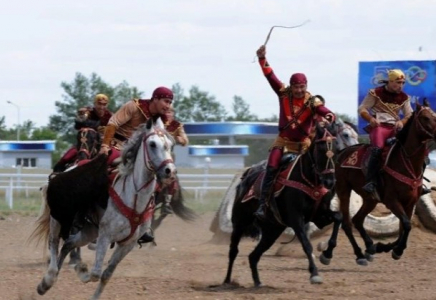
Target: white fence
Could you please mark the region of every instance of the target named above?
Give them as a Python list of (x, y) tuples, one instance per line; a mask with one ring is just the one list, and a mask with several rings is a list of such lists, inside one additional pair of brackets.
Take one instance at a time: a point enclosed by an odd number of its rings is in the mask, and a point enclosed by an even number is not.
[[(4, 190), (5, 200), (9, 207), (13, 210), (14, 198), (14, 191), (24, 192), (27, 199), (29, 196), (29, 191), (37, 191), (39, 188), (47, 183), (48, 174), (23, 174), (17, 173), (1, 174), (0, 172), (0, 191)], [(225, 191), (230, 184), (235, 174), (211, 174), (205, 171), (203, 174), (178, 174), (181, 186), (185, 190), (189, 190), (194, 192), (195, 200), (202, 199), (205, 193), (212, 190), (220, 190)]]

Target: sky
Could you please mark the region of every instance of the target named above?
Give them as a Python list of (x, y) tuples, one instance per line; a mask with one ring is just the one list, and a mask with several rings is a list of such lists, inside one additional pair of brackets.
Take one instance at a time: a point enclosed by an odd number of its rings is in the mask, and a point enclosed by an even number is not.
[(292, 29), (275, 28), (267, 45), (267, 58), (279, 79), (287, 84), (291, 73), (302, 72), (308, 76), (308, 91), (325, 97), (327, 106), (333, 111), (357, 117), (358, 61), (401, 60), (427, 60), (436, 58), (436, 1), (422, 0), (234, 0), (164, 0), (154, 1), (140, 0), (118, 1), (110, 0), (40, 1), (20, 0), (3, 2), (0, 17), (0, 117), (5, 115), (7, 127), (30, 119), (38, 126), (48, 125), (50, 115), (56, 114), (55, 101), (62, 100), (61, 81), (71, 82), (78, 71), (88, 77), (94, 72), (113, 85), (126, 81), (142, 90), (146, 99), (157, 86), (170, 86), (179, 82), (186, 92), (194, 85), (214, 96), (230, 112), (234, 95), (241, 96), (250, 106), (251, 112), (263, 118), (278, 114), (278, 100), (263, 75), (257, 62), (253, 62), (256, 50), (263, 44), (271, 27), (275, 25), (292, 26), (310, 20), (304, 27)]

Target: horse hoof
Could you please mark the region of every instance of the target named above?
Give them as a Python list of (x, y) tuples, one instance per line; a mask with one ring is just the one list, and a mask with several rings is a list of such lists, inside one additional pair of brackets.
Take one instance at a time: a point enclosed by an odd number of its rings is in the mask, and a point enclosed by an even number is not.
[(255, 281), (254, 286), (255, 288), (259, 288), (262, 287), (262, 283), (261, 282), (257, 282), (257, 284)]
[(367, 266), (368, 264), (368, 260), (365, 258), (358, 258), (360, 259), (356, 259), (356, 263), (359, 265), (363, 266)]
[(321, 254), (319, 258), (320, 262), (325, 265), (329, 265), (331, 261), (331, 259), (329, 258), (327, 258), (323, 255), (325, 254)]
[(398, 255), (394, 252), (396, 251), (392, 251), (392, 253), (391, 254), (393, 259), (395, 260), (399, 260), (400, 259), (402, 255)]
[(367, 261), (372, 262), (373, 262), (374, 258), (374, 255), (367, 252), (365, 252), (365, 257)]
[(317, 275), (310, 278), (310, 283), (313, 284), (322, 284), (323, 282), (323, 280), (321, 276)]
[(98, 274), (92, 273), (90, 276), (90, 281), (95, 282), (99, 281), (100, 279), (100, 275)]
[(328, 243), (324, 241), (325, 242), (322, 242), (318, 243), (317, 248), (318, 251), (320, 252), (325, 251), (328, 247)]

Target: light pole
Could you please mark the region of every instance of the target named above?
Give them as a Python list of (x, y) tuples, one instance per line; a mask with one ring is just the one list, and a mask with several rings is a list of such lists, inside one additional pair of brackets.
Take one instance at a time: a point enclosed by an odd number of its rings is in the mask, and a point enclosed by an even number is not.
[(20, 126), (21, 128), (20, 123), (20, 107), (16, 104), (10, 101), (7, 101), (7, 103), (12, 105), (16, 107), (17, 109), (18, 122), (17, 127), (17, 141), (21, 140), (20, 139)]

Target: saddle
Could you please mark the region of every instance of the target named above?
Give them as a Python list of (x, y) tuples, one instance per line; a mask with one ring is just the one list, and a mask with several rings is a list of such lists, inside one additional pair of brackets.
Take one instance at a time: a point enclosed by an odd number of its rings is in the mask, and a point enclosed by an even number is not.
[[(371, 152), (371, 145), (367, 144), (357, 144), (359, 145), (354, 145), (348, 148), (352, 149), (346, 157), (341, 157), (342, 162), (340, 166), (344, 168), (360, 169), (366, 175), (368, 168), (368, 164)], [(381, 166), (385, 166), (391, 154), (395, 144), (388, 144), (383, 147), (382, 151), (381, 160), (382, 158)]]
[[(301, 155), (298, 155), (290, 153), (283, 156), (280, 166), (284, 166), (277, 176), (274, 184), (273, 191), (275, 197), (279, 196), (285, 186), (280, 179), (281, 178), (288, 180), (295, 166), (299, 159), (300, 159)], [(250, 200), (254, 198), (259, 198), (261, 193), (261, 187), (263, 179), (265, 175), (265, 169), (263, 168), (250, 188), (241, 201), (241, 202), (245, 202)], [(258, 165), (252, 167), (249, 171), (257, 169)], [(263, 161), (262, 164), (266, 165), (266, 161)]]

